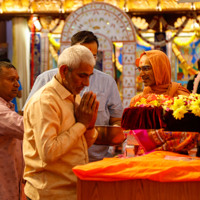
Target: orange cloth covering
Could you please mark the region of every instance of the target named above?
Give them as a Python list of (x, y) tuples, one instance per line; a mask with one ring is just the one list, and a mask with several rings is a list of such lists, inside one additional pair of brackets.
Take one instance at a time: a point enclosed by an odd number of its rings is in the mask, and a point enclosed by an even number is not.
[(136, 65), (138, 66), (140, 58), (144, 55), (145, 53), (147, 56), (152, 66), (153, 71), (156, 83), (156, 85), (145, 87), (142, 93), (138, 95), (137, 95), (131, 99), (131, 103), (138, 99), (138, 97), (148, 94), (152, 93), (159, 94), (165, 94), (171, 97), (177, 96), (180, 95), (185, 95), (189, 96), (190, 92), (179, 83), (173, 82), (171, 82), (171, 66), (168, 58), (166, 54), (159, 50), (149, 50), (151, 51), (146, 51), (142, 53), (139, 59), (136, 60)]
[(115, 181), (126, 180), (141, 179), (145, 179), (162, 182), (172, 182), (195, 181), (200, 181), (200, 160), (196, 157), (192, 157), (179, 154), (171, 152), (163, 151), (157, 151), (141, 156), (130, 158), (105, 158), (100, 161), (90, 163), (85, 165), (73, 167), (73, 171), (79, 179), (83, 180), (102, 181)]

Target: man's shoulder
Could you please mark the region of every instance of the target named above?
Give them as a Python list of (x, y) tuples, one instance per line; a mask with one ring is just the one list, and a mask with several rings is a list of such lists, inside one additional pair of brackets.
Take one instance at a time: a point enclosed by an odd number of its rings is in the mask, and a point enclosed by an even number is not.
[(28, 100), (27, 104), (34, 104), (41, 101), (42, 99), (46, 99), (54, 96), (51, 91), (53, 90), (52, 87), (52, 80), (49, 81), (49, 82), (44, 85), (36, 91), (35, 92), (31, 97), (29, 101)]
[(58, 72), (58, 68), (53, 68), (55, 69), (51, 69), (43, 72), (39, 75), (38, 74), (38, 78), (43, 78), (49, 76), (53, 76)]
[(6, 107), (6, 103), (7, 104), (5, 100), (1, 97), (0, 98), (0, 106), (5, 107)]
[(37, 99), (45, 98), (54, 99), (54, 96), (56, 99), (56, 96), (64, 96), (68, 94), (69, 93), (65, 91), (67, 91), (66, 88), (63, 87), (61, 83), (60, 83), (53, 77), (52, 79), (37, 91), (35, 92), (34, 97)]
[(104, 72), (94, 68), (93, 73), (96, 74), (107, 77), (111, 75), (108, 75), (108, 74)]
[(101, 78), (113, 81), (114, 79), (112, 76), (106, 73), (96, 69), (95, 68), (93, 72), (95, 76), (96, 74), (98, 78)]
[(0, 113), (4, 112), (3, 113), (6, 111), (6, 112), (8, 111), (11, 112), (9, 111), (14, 112), (15, 112), (13, 108), (14, 108), (14, 104), (10, 101), (11, 102), (8, 102), (4, 99), (1, 97), (0, 98)]

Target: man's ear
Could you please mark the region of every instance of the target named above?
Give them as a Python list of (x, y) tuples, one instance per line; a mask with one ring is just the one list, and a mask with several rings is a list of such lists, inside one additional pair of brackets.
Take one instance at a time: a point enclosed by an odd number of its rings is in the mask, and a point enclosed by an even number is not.
[(59, 72), (62, 79), (65, 78), (65, 77), (68, 72), (68, 66), (67, 65), (63, 65), (59, 68)]

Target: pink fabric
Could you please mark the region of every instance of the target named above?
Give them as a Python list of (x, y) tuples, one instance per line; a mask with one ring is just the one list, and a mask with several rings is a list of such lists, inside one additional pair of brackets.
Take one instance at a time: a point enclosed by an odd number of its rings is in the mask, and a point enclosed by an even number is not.
[(148, 130), (144, 129), (140, 129), (138, 130), (134, 130), (133, 133), (135, 137), (141, 146), (142, 146), (145, 151), (145, 152), (149, 152), (155, 149), (156, 148), (156, 144), (152, 141), (148, 135)]
[(148, 153), (152, 151), (152, 150), (156, 150), (161, 151), (159, 150), (178, 152), (182, 152), (187, 151), (195, 147), (196, 142), (199, 134), (198, 132), (188, 132), (182, 131), (184, 132), (176, 131), (165, 131), (162, 129), (151, 129), (147, 130), (145, 129), (141, 129), (139, 130), (133, 130), (132, 133), (135, 137), (138, 142), (143, 149), (145, 153)]
[(5, 100), (0, 97), (0, 182), (1, 186), (0, 187), (0, 200), (19, 200), (22, 193), (21, 183), (23, 174), (23, 169), (24, 163), (23, 165), (22, 148), (22, 142), (24, 130), (23, 129), (23, 117), (17, 114), (14, 110), (14, 105), (5, 101)]

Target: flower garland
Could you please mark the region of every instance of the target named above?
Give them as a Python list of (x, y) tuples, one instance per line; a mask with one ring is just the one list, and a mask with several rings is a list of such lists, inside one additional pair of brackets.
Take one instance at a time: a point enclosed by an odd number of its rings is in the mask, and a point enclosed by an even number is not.
[[(156, 18), (157, 20), (156, 15), (153, 20), (153, 22), (151, 22), (149, 26), (145, 29), (142, 29), (144, 30), (137, 28), (134, 24), (134, 27), (136, 31), (136, 32), (139, 36), (141, 38), (147, 43), (155, 46), (160, 47), (167, 45), (165, 44), (171, 41), (176, 37), (177, 37), (182, 30), (183, 30), (189, 19), (189, 17), (186, 17), (186, 18), (180, 26), (176, 28), (172, 28), (177, 30), (176, 34), (175, 34), (170, 38), (167, 40), (165, 40), (157, 42), (152, 42), (148, 40), (144, 37), (142, 35), (139, 31), (146, 31), (146, 29), (149, 30), (147, 29), (152, 29), (155, 25), (157, 23)], [(165, 28), (168, 27), (166, 24), (164, 24)], [(162, 21), (164, 20), (164, 19), (160, 21), (163, 23)]]
[(52, 56), (56, 62), (57, 64), (58, 58), (58, 54), (52, 45), (50, 45), (49, 48), (50, 52)]
[(40, 32), (44, 32), (53, 33), (57, 28), (60, 24), (62, 20), (61, 15), (55, 25), (50, 29), (48, 29), (44, 28), (41, 22), (41, 21), (40, 17), (38, 17), (34, 16), (33, 18), (32, 16), (32, 22), (39, 33)]
[(147, 43), (142, 39), (138, 36), (140, 35), (136, 35), (137, 41), (142, 45), (146, 47), (151, 47), (151, 45)]
[(190, 94), (189, 96), (181, 95), (174, 97), (173, 98), (166, 95), (163, 95), (151, 94), (149, 95), (143, 96), (138, 98), (132, 105), (131, 103), (131, 107), (158, 107), (160, 106), (166, 111), (172, 110), (174, 118), (179, 120), (183, 118), (185, 113), (190, 112), (194, 114), (196, 116), (200, 117), (200, 95), (198, 94)]
[(49, 49), (52, 56), (56, 62), (57, 64), (58, 58), (58, 52), (57, 52), (60, 48), (60, 43), (57, 42), (53, 37), (51, 33), (48, 33), (49, 42), (50, 44)]
[(187, 71), (190, 75), (194, 75), (197, 74), (198, 71), (196, 70), (188, 64), (186, 60), (185, 60), (181, 54), (181, 52), (180, 52), (175, 44), (172, 44), (172, 49), (174, 53), (178, 59), (181, 63), (181, 67)]
[(162, 17), (154, 16), (147, 28), (143, 29), (142, 29), (135, 27), (139, 30), (137, 31), (141, 31), (145, 32), (149, 30), (149, 29), (153, 29), (154, 27), (157, 23), (159, 21), (163, 24), (161, 25), (165, 28), (164, 29), (168, 30), (167, 29), (174, 30), (178, 29), (168, 24), (165, 19), (161, 16)]
[(178, 38), (174, 38), (173, 42), (177, 45), (180, 46), (187, 46), (192, 42), (193, 42), (196, 37), (196, 33), (194, 33), (188, 40), (184, 42), (183, 39)]
[(52, 34), (48, 33), (49, 42), (57, 49), (59, 50), (60, 48), (60, 43), (59, 43), (53, 38)]

